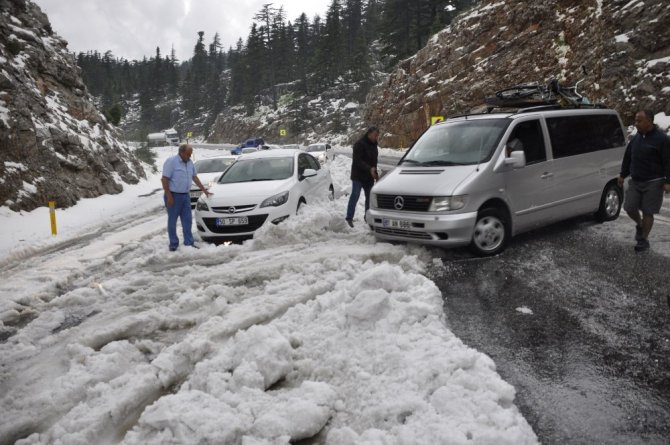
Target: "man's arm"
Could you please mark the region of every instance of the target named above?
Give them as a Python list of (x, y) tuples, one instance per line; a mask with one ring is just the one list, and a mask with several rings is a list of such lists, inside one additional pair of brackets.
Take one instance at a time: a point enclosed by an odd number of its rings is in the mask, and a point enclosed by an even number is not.
[(170, 208), (172, 207), (174, 203), (174, 199), (172, 194), (169, 188), (169, 178), (165, 176), (161, 176), (161, 181), (165, 196), (166, 196), (166, 205), (169, 209)]
[(623, 160), (620, 173), (618, 180), (618, 185), (622, 188), (624, 184), (624, 180), (630, 173), (631, 154), (632, 140), (627, 146)]
[(209, 196), (213, 194), (209, 192), (204, 186), (201, 182), (197, 175), (192, 178), (195, 183), (205, 195), (209, 197)]
[(665, 176), (665, 182), (664, 189), (666, 193), (670, 193), (670, 137), (666, 136), (664, 142), (661, 147), (661, 158), (663, 163)]

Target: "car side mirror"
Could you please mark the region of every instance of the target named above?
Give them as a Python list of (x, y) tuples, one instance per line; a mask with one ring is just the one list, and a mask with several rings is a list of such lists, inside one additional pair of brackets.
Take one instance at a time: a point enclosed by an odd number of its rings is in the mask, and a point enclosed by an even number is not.
[(317, 171), (313, 169), (305, 169), (300, 176), (301, 179), (310, 178), (310, 177), (314, 177), (317, 175)]
[(516, 169), (524, 168), (526, 165), (526, 159), (524, 151), (512, 151), (509, 156), (504, 159), (504, 164), (512, 167)]

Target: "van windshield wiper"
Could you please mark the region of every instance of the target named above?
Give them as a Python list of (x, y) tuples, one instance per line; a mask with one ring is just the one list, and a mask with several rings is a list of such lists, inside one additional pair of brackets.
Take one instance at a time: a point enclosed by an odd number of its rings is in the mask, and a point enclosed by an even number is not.
[(411, 159), (405, 159), (401, 161), (400, 160), (400, 164), (408, 163), (417, 164), (422, 164), (421, 162)]
[(460, 163), (450, 161), (434, 160), (436, 161), (432, 161), (420, 163), (421, 166), (455, 166), (464, 165), (468, 165), (470, 164)]

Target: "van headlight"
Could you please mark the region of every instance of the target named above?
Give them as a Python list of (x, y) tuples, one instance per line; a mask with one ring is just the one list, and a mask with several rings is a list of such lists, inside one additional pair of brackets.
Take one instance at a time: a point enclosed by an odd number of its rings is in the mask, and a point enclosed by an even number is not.
[(198, 199), (196, 206), (196, 210), (201, 211), (209, 211), (209, 208), (207, 204), (201, 199), (199, 201)]
[(287, 191), (280, 194), (271, 197), (263, 201), (260, 206), (261, 208), (266, 207), (272, 206), (274, 207), (278, 207), (284, 204), (288, 201), (289, 196), (289, 192)]
[(377, 199), (377, 194), (373, 193), (371, 193), (370, 197), (371, 203), (371, 207), (376, 209), (378, 208)]
[(429, 212), (441, 212), (446, 211), (457, 210), (461, 209), (465, 206), (466, 200), (466, 196), (450, 196), (448, 197), (434, 197), (429, 208)]

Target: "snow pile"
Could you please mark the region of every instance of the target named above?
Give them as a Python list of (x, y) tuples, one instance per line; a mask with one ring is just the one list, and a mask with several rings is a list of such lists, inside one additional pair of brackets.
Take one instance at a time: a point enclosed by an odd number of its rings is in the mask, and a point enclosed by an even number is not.
[[(73, 239), (69, 248), (35, 257), (30, 263), (10, 263), (3, 269), (12, 271), (0, 285), (0, 320), (13, 330), (0, 346), (1, 396), (0, 438), (20, 444), (55, 443), (80, 444), (121, 442), (127, 444), (203, 443), (289, 444), (307, 438), (325, 444), (433, 443), (536, 444), (534, 433), (513, 403), (515, 390), (499, 377), (490, 358), (466, 346), (445, 327), (442, 296), (435, 285), (422, 274), (430, 256), (421, 248), (377, 243), (362, 223), (352, 230), (341, 224), (347, 200), (342, 199), (303, 207), (300, 214), (279, 225), (262, 228), (255, 239), (242, 245), (211, 246), (168, 253), (163, 214), (146, 213), (135, 225), (113, 227), (93, 238)], [(347, 177), (348, 163), (334, 162), (331, 167), (338, 189), (344, 188), (337, 178)]]

